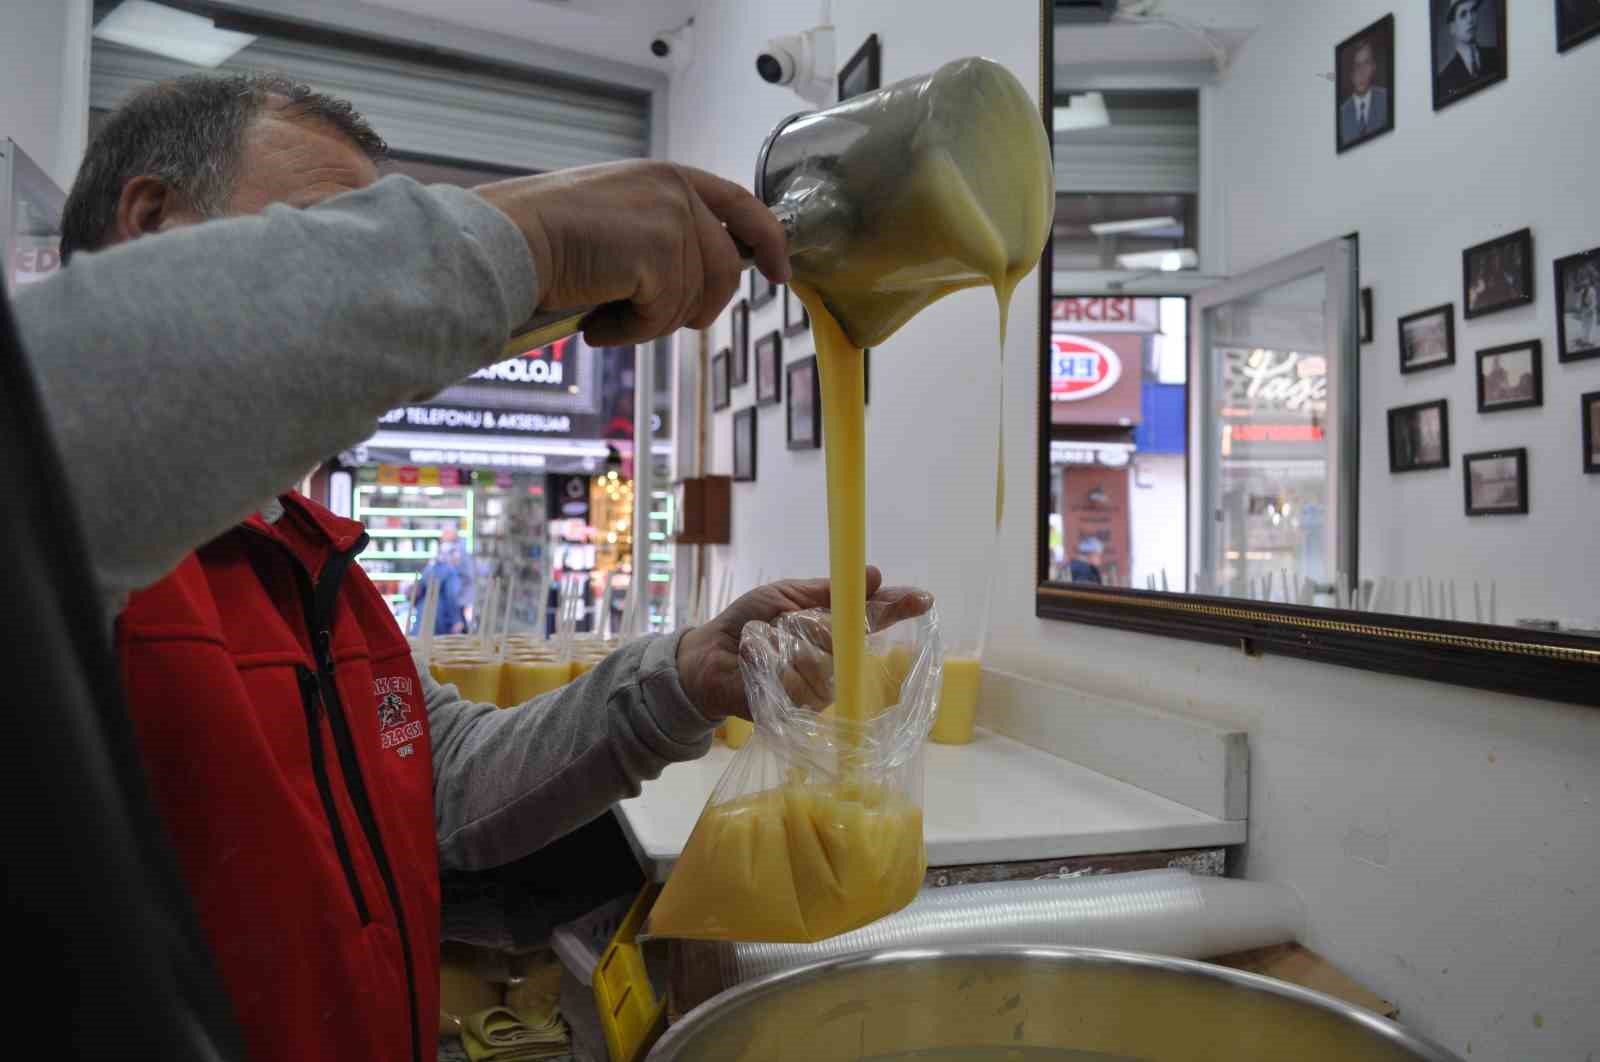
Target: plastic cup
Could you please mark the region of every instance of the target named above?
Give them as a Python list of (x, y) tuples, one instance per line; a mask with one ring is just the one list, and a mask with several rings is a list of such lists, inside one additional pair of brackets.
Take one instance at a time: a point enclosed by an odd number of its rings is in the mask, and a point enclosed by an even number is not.
[(571, 665), (552, 654), (539, 654), (525, 653), (508, 658), (502, 671), (500, 703), (505, 707), (514, 707), (566, 685), (572, 678)]
[(725, 741), (731, 748), (738, 749), (743, 747), (754, 733), (754, 725), (749, 721), (737, 716), (729, 716), (724, 720), (723, 729), (723, 737)]
[(943, 744), (966, 744), (972, 741), (981, 677), (981, 660), (973, 649), (949, 654), (944, 658), (940, 698), (936, 718), (929, 736), (932, 741)]
[(438, 683), (454, 683), (463, 699), (477, 702), (500, 704), (501, 664), (499, 659), (461, 654), (436, 657), (430, 664), (430, 670)]

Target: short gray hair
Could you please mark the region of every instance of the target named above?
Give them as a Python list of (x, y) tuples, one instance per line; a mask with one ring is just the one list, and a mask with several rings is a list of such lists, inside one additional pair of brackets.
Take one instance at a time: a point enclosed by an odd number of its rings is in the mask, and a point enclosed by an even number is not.
[(306, 85), (278, 74), (224, 76), (195, 75), (157, 84), (135, 94), (111, 115), (89, 146), (64, 208), (61, 257), (64, 264), (76, 250), (96, 250), (109, 239), (124, 184), (140, 175), (159, 178), (183, 194), (197, 211), (207, 216), (222, 215), (237, 177), (246, 129), (267, 108), (290, 119), (320, 122), (342, 134), (376, 163), (387, 155), (387, 145), (348, 101), (316, 92)]

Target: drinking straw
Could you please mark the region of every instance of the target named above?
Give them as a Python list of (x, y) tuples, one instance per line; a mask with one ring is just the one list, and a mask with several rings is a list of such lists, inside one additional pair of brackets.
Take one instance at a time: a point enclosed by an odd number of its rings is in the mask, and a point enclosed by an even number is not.
[(420, 632), (421, 648), (421, 655), (424, 667), (431, 659), (432, 644), (438, 606), (438, 585), (439, 573), (436, 566), (429, 574), (425, 590), (426, 598), (422, 614), (422, 628)]
[(513, 568), (505, 601), (504, 620), (501, 627), (498, 659), (502, 664), (506, 657), (509, 639), (512, 612), (515, 596), (518, 574), (515, 568)]

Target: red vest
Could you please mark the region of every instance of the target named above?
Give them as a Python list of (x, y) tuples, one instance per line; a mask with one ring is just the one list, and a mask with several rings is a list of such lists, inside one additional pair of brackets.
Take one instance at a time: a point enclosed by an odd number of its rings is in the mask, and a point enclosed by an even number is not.
[(294, 494), (276, 525), (253, 518), (187, 557), (170, 576), (134, 595), (117, 623), (121, 674), (153, 788), (254, 1061), (431, 1060), (437, 1049), (439, 894), (429, 735), (421, 686), (404, 638), (380, 595), (352, 558), (367, 541), (361, 526)]

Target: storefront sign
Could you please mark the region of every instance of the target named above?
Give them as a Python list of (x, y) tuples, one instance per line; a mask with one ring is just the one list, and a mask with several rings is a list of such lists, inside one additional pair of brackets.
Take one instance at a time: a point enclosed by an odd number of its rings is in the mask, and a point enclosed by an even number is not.
[(578, 475), (551, 475), (547, 477), (546, 492), (550, 508), (549, 519), (580, 519), (586, 521), (589, 514), (590, 477)]
[(1325, 441), (1328, 399), (1327, 360), (1321, 355), (1261, 348), (1224, 348), (1217, 351), (1223, 362), (1221, 423), (1224, 457), (1306, 456), (1309, 450), (1319, 449)]
[(1052, 331), (1139, 332), (1152, 333), (1160, 330), (1159, 298), (1111, 297), (1075, 297), (1055, 298), (1052, 303)]
[(573, 364), (571, 355), (576, 353), (575, 337), (568, 337), (555, 343), (526, 352), (514, 358), (491, 365), (472, 374), (471, 380), (505, 383), (536, 391), (559, 392), (575, 383), (570, 370)]
[(1074, 335), (1052, 336), (1051, 401), (1081, 401), (1103, 393), (1113, 388), (1122, 375), (1122, 361), (1115, 351), (1096, 340)]
[(563, 414), (547, 414), (430, 404), (418, 406), (407, 406), (391, 410), (379, 419), (380, 426), (387, 429), (471, 434), (526, 435), (565, 437), (573, 433), (573, 417)]

